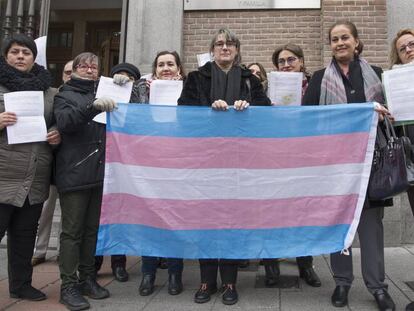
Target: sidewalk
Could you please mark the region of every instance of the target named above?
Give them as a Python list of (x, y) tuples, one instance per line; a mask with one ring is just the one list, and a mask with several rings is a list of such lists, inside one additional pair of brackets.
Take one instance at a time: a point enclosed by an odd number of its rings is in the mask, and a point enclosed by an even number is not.
[[(123, 311), (132, 310), (158, 311), (229, 310), (279, 310), (283, 311), (292, 310), (377, 310), (375, 302), (364, 286), (361, 276), (360, 266), (359, 249), (354, 249), (354, 266), (355, 280), (349, 295), (350, 302), (348, 307), (338, 309), (331, 306), (330, 299), (334, 286), (329, 265), (329, 256), (319, 256), (314, 259), (315, 268), (322, 280), (322, 288), (312, 288), (299, 279), (295, 287), (282, 289), (272, 288), (264, 288), (262, 281), (264, 273), (263, 267), (253, 263), (249, 268), (239, 272), (238, 282), (237, 286), (240, 298), (238, 304), (231, 306), (224, 306), (221, 302), (220, 296), (214, 295), (211, 301), (205, 304), (194, 304), (193, 296), (199, 285), (199, 270), (197, 261), (185, 261), (183, 280), (185, 289), (183, 293), (177, 296), (170, 296), (167, 292), (167, 285), (168, 275), (166, 270), (158, 270), (156, 282), (156, 289), (153, 295), (146, 297), (138, 296), (138, 286), (141, 278), (140, 267), (140, 259), (136, 257), (129, 257), (127, 264), (131, 279), (125, 283), (120, 283), (112, 278), (109, 258), (105, 258), (104, 264), (99, 276), (99, 282), (111, 291), (111, 298), (103, 300), (90, 300), (93, 310), (119, 310)], [(7, 259), (6, 250), (3, 246), (0, 250), (0, 310), (14, 311), (21, 310), (35, 311), (39, 310), (52, 311), (67, 310), (58, 302), (60, 286), (58, 267), (56, 260), (56, 251), (49, 251), (49, 260), (45, 263), (35, 267), (33, 277), (33, 285), (43, 290), (48, 296), (47, 300), (39, 302), (30, 302), (9, 298), (7, 274)], [(414, 281), (414, 245), (408, 245), (403, 247), (391, 248), (386, 248), (386, 269), (389, 291), (397, 306), (397, 310), (403, 310), (408, 302), (414, 299), (414, 292), (404, 283), (408, 281)], [(294, 259), (281, 262), (281, 269), (282, 275), (298, 276)]]

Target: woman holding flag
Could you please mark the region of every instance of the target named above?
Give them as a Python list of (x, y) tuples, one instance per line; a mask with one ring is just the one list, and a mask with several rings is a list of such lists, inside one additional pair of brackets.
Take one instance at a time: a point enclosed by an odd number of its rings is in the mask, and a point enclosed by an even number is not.
[[(329, 42), (333, 57), (326, 68), (314, 73), (303, 100), (304, 105), (325, 105), (347, 103), (361, 103), (375, 101), (384, 104), (384, 96), (381, 84), (381, 68), (369, 65), (366, 60), (360, 57), (363, 49), (363, 44), (359, 38), (356, 26), (351, 21), (340, 21), (332, 25), (329, 31)], [(379, 310), (395, 310), (395, 305), (387, 290), (387, 285), (385, 281), (383, 226), (382, 222), (383, 214), (383, 207), (388, 206), (390, 202), (384, 201), (376, 202), (366, 199), (357, 231), (360, 239), (362, 274), (365, 283), (369, 291), (375, 298)], [(345, 307), (348, 302), (348, 295), (353, 279), (352, 252), (350, 248), (348, 255), (340, 252), (331, 254), (331, 265), (336, 287), (330, 300), (335, 307)], [(381, 106), (375, 109), (381, 114), (388, 114), (387, 110)]]
[[(236, 35), (226, 28), (222, 28), (213, 36), (210, 46), (210, 52), (214, 55), (214, 60), (205, 64), (196, 71), (191, 72), (188, 76), (183, 88), (182, 94), (178, 101), (178, 105), (191, 105), (210, 106), (216, 110), (227, 111), (232, 105), (235, 110), (244, 110), (250, 105), (270, 105), (270, 101), (267, 97), (259, 80), (246, 68), (241, 66), (240, 42)], [(219, 269), (222, 283), (222, 302), (228, 306), (238, 302), (238, 294), (235, 286), (237, 278), (238, 260), (228, 259), (200, 259), (201, 285), (194, 298), (195, 302), (200, 303), (208, 302), (213, 294), (217, 291), (217, 274)]]
[[(142, 274), (142, 279), (139, 288), (139, 294), (142, 296), (147, 296), (153, 294), (157, 267), (164, 268), (165, 262), (167, 265), (169, 277), (168, 293), (171, 295), (179, 295), (183, 290), (182, 278), (183, 266), (183, 258), (161, 258), (149, 256), (142, 256), (142, 264), (141, 268)], [(185, 74), (179, 55), (176, 51), (160, 51), (156, 56), (152, 65), (152, 79), (167, 80), (181, 80), (185, 79)], [(147, 80), (147, 92), (149, 95), (149, 88), (152, 80)]]

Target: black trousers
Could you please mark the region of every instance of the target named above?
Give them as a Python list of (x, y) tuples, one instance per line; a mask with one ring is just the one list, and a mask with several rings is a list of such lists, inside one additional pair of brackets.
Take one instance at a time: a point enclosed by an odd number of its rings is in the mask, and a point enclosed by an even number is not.
[[(111, 255), (111, 268), (114, 269), (117, 267), (121, 267), (125, 268), (126, 266), (126, 255)], [(103, 256), (95, 256), (95, 265), (96, 271), (99, 271), (100, 270), (103, 263)]]
[(7, 231), (8, 272), (9, 280), (9, 290), (11, 293), (16, 292), (25, 287), (31, 285), (33, 269), (31, 263), (37, 231), (39, 218), (41, 214), (43, 203), (32, 205), (31, 206), (27, 198), (22, 208), (7, 204), (0, 204), (0, 242)]
[[(311, 256), (302, 256), (300, 257), (296, 257), (296, 261), (299, 269), (305, 269), (312, 268), (313, 266), (313, 257)], [(266, 264), (271, 264), (279, 260), (277, 259), (263, 259), (263, 263)]]
[(209, 287), (216, 286), (217, 284), (217, 278), (218, 270), (220, 270), (220, 275), (222, 284), (235, 284), (237, 280), (237, 274), (238, 270), (239, 260), (227, 259), (200, 259), (199, 261), (200, 265), (201, 283), (207, 283)]

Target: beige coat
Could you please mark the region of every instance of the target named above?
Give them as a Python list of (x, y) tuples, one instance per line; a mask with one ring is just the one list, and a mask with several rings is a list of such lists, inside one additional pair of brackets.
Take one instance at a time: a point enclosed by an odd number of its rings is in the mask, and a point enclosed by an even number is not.
[[(51, 175), (52, 163), (53, 158), (51, 146), (46, 142), (40, 142), (10, 145), (7, 142), (7, 130), (5, 128), (0, 131), (0, 203), (13, 205), (18, 207), (22, 207), (27, 197), (31, 205), (35, 204), (42, 203), (48, 198)], [(53, 122), (53, 98), (56, 93), (55, 89), (49, 88), (45, 93), (45, 105), (44, 114), (48, 131), (51, 127)], [(4, 86), (0, 85), (0, 113), (4, 111), (4, 94), (9, 92)]]

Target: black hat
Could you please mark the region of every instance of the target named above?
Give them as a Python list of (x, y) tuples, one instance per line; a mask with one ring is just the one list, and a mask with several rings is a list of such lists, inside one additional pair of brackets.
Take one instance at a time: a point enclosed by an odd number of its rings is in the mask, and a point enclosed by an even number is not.
[(4, 40), (2, 50), (3, 56), (6, 56), (9, 50), (13, 44), (17, 44), (29, 48), (33, 54), (35, 60), (37, 53), (38, 53), (36, 44), (34, 40), (30, 37), (24, 34), (17, 33), (19, 34), (14, 34), (10, 37), (9, 37)]
[(121, 63), (119, 64), (114, 66), (111, 71), (110, 74), (110, 75), (112, 78), (115, 74), (123, 71), (126, 72), (132, 76), (135, 80), (139, 80), (141, 76), (140, 72), (138, 68), (132, 64), (128, 63)]

